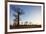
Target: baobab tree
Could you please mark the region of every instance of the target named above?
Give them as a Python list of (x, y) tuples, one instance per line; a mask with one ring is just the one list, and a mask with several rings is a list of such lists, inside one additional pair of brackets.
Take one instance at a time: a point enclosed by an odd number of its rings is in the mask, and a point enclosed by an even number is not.
[(14, 23), (13, 25), (15, 26), (19, 26), (20, 16), (20, 15), (24, 14), (22, 9), (20, 8), (16, 8), (15, 11), (16, 9), (15, 13), (17, 14), (13, 14), (14, 18), (15, 16)]

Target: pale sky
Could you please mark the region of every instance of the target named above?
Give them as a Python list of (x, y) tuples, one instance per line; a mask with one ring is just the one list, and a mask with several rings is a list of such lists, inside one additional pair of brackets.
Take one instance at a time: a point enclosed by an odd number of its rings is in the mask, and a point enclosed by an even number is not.
[(10, 5), (10, 23), (13, 24), (14, 22), (13, 23), (14, 18), (13, 14), (16, 12), (14, 12), (16, 8), (17, 7), (18, 7), (22, 9), (24, 13), (24, 14), (20, 16), (21, 21), (23, 22), (28, 21), (28, 22), (32, 22), (32, 24), (41, 24), (42, 23), (42, 19), (41, 16), (42, 18), (41, 13), (41, 6), (35, 6), (23, 5)]

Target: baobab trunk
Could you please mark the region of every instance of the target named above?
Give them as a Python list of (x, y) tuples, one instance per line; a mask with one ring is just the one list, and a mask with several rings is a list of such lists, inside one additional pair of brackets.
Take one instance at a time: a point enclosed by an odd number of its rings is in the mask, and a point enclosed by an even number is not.
[(18, 24), (17, 24), (19, 27), (19, 11), (18, 14)]

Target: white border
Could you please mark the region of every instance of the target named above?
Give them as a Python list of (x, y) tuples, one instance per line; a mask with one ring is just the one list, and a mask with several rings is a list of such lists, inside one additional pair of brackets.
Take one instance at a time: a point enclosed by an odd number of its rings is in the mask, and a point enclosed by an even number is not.
[[(32, 31), (39, 30), (43, 30), (43, 4), (33, 4), (29, 3), (31, 4), (25, 3), (20, 3), (12, 2), (8, 2), (7, 5), (7, 17), (8, 15), (7, 20), (7, 32), (14, 32), (25, 31)], [(10, 27), (9, 20), (9, 15), (10, 9), (9, 8), (10, 4), (15, 5), (28, 5), (37, 6), (41, 6), (41, 10), (42, 16), (42, 27), (40, 28), (34, 28), (22, 29), (10, 29), (9, 25)]]

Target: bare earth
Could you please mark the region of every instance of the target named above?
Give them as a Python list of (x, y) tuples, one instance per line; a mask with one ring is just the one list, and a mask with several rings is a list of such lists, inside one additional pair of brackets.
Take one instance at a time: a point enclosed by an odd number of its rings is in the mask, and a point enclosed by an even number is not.
[(41, 25), (21, 25), (14, 27), (10, 27), (10, 29), (15, 29), (26, 28), (41, 28)]

